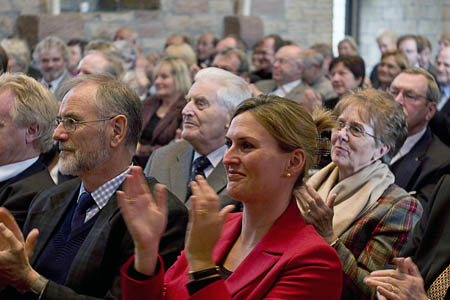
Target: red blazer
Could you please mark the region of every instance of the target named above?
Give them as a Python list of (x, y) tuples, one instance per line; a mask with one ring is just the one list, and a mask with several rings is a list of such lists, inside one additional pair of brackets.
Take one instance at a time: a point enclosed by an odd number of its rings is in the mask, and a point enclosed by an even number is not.
[[(333, 248), (328, 245), (311, 226), (306, 224), (297, 207), (296, 202), (292, 201), (288, 208), (277, 220), (260, 242), (231, 275), (227, 280), (218, 280), (189, 296), (186, 286), (188, 279), (187, 274), (189, 270), (184, 251), (178, 258), (177, 262), (169, 269), (164, 278), (163, 267), (156, 275), (145, 281), (138, 281), (129, 277), (126, 272), (133, 261), (132, 257), (122, 268), (122, 291), (123, 299), (130, 300), (159, 299), (182, 300), (186, 299), (205, 300), (237, 299), (241, 300), (262, 299), (321, 299), (325, 300), (340, 299), (342, 287), (342, 270), (340, 260)], [(216, 264), (221, 264), (238, 237), (241, 229), (242, 213), (230, 214), (220, 239), (216, 245), (213, 254), (213, 258)]]

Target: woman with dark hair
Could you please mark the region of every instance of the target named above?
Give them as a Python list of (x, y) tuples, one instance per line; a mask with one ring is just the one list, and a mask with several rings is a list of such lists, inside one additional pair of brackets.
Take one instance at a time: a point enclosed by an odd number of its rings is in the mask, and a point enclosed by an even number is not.
[(330, 68), (331, 80), (333, 87), (338, 97), (328, 100), (324, 102), (324, 106), (328, 109), (332, 110), (335, 106), (341, 97), (347, 93), (348, 91), (363, 87), (364, 80), (365, 76), (365, 65), (363, 60), (360, 56), (356, 55), (344, 55), (333, 59), (330, 64)]
[(226, 137), (228, 149), (223, 158), (228, 180), (227, 191), (231, 197), (244, 203), (243, 213), (227, 214), (233, 209), (229, 205), (221, 210), (218, 196), (200, 175), (192, 183), (191, 209), (185, 248), (175, 264), (164, 274), (164, 268), (157, 254), (160, 237), (166, 222), (166, 209), (163, 199), (164, 190), (160, 188), (155, 203), (142, 182), (144, 178), (136, 167), (127, 179), (124, 193), (120, 193), (120, 204), (123, 215), (134, 241), (136, 255), (122, 267), (122, 285), (123, 299), (169, 299), (178, 300), (193, 299), (238, 300), (283, 299), (339, 299), (341, 294), (342, 274), (339, 258), (311, 226), (307, 226), (298, 210), (292, 191), (303, 184), (303, 179), (317, 158), (317, 133), (333, 124), (329, 113), (321, 113), (313, 117), (298, 103), (281, 97), (261, 95), (241, 103), (233, 115)]

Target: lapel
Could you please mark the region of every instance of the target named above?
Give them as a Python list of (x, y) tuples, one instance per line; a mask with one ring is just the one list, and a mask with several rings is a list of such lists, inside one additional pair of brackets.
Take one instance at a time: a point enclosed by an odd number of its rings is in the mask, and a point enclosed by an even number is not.
[(410, 151), (410, 152), (396, 162), (392, 165), (392, 169), (395, 174), (396, 184), (404, 188), (409, 191), (413, 186), (409, 186), (412, 179), (416, 182), (418, 178), (415, 178), (414, 175), (419, 167), (422, 165), (422, 162), (426, 156), (429, 147), (432, 141), (432, 136), (431, 132), (429, 128), (427, 129), (422, 137)]
[[(285, 212), (279, 217), (257, 245), (226, 281), (228, 290), (232, 296), (247, 286), (257, 278), (265, 274), (279, 261), (291, 242), (296, 240), (295, 237), (306, 224), (301, 217), (295, 201), (292, 201)], [(228, 222), (224, 228), (222, 237), (215, 247), (213, 254), (213, 259), (217, 266), (221, 264), (233, 245), (240, 234), (242, 222), (242, 213), (232, 215), (233, 219)]]
[(17, 175), (9, 179), (2, 182), (0, 182), (0, 191), (2, 191), (2, 188), (27, 177), (34, 174), (46, 169), (46, 167), (39, 158), (38, 160), (29, 167)]
[(72, 202), (76, 197), (78, 195), (81, 181), (78, 179), (74, 179), (63, 186), (58, 192), (51, 195), (46, 199), (41, 199), (41, 201), (47, 201), (48, 206), (44, 210), (33, 213), (33, 219), (37, 217), (39, 221), (31, 225), (30, 232), (32, 228), (39, 228), (39, 234), (38, 241), (35, 248), (33, 258), (29, 261), (33, 265), (36, 260), (39, 256), (50, 238), (53, 234), (64, 217)]
[(212, 173), (208, 176), (207, 181), (209, 183), (216, 193), (219, 193), (226, 187), (227, 183), (227, 177), (225, 168), (221, 160), (219, 164), (213, 169)]
[(183, 202), (185, 201), (187, 190), (187, 183), (190, 176), (191, 163), (194, 152), (192, 145), (187, 144), (188, 146), (182, 151), (177, 155), (175, 164), (171, 167), (169, 171), (170, 175), (170, 185), (174, 194)]

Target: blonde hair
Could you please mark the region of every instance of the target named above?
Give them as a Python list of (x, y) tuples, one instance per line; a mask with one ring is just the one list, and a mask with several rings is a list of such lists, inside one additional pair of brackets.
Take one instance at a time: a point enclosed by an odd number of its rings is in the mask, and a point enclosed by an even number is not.
[(164, 56), (168, 56), (177, 57), (185, 61), (189, 68), (190, 67), (198, 62), (197, 61), (197, 60), (195, 52), (191, 46), (185, 43), (180, 43), (182, 44), (174, 44), (169, 46), (165, 49)]
[(0, 90), (10, 90), (15, 96), (14, 102), (10, 111), (11, 118), (16, 126), (21, 127), (26, 127), (36, 124), (39, 129), (39, 133), (38, 137), (33, 143), (34, 148), (38, 150), (42, 153), (50, 150), (53, 144), (53, 132), (55, 128), (55, 122), (58, 112), (59, 107), (55, 97), (49, 90), (34, 79), (21, 73), (5, 73), (0, 78)]
[(175, 84), (175, 88), (177, 92), (180, 96), (185, 96), (188, 92), (192, 84), (192, 82), (188, 68), (186, 64), (182, 59), (175, 57), (165, 57), (159, 61), (154, 70), (153, 80), (155, 80), (156, 76), (162, 65), (169, 65), (171, 74), (173, 76)]

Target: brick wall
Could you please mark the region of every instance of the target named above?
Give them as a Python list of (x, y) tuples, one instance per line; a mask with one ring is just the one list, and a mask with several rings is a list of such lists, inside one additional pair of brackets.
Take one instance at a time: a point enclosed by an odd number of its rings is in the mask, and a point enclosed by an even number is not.
[[(161, 8), (157, 11), (129, 11), (117, 13), (102, 13), (92, 12), (83, 14), (85, 39), (99, 38), (110, 39), (118, 27), (129, 26), (135, 29), (139, 34), (140, 38), (139, 42), (144, 51), (161, 51), (166, 38), (173, 33), (187, 34), (194, 39), (204, 32), (209, 31), (221, 36), (223, 31), (223, 17), (233, 14), (233, 0), (161, 0)], [(264, 21), (264, 34), (276, 33), (299, 44), (305, 48), (317, 42), (324, 42), (331, 43), (332, 27), (332, 0), (252, 0), (251, 14), (258, 16)], [(15, 21), (17, 16), (27, 14), (42, 14), (45, 10), (46, 0), (0, 0), (0, 38), (5, 38), (15, 33)], [(62, 36), (68, 40), (71, 36), (71, 32), (69, 31)]]
[(359, 38), (360, 52), (366, 63), (368, 73), (379, 60), (381, 56), (376, 41), (376, 36), (386, 29), (390, 29), (399, 36), (407, 33), (424, 35), (429, 39), (432, 44), (433, 50), (433, 59), (437, 53), (438, 42), (441, 32), (446, 31), (450, 32), (450, 0), (361, 0), (360, 19), (360, 31)]

